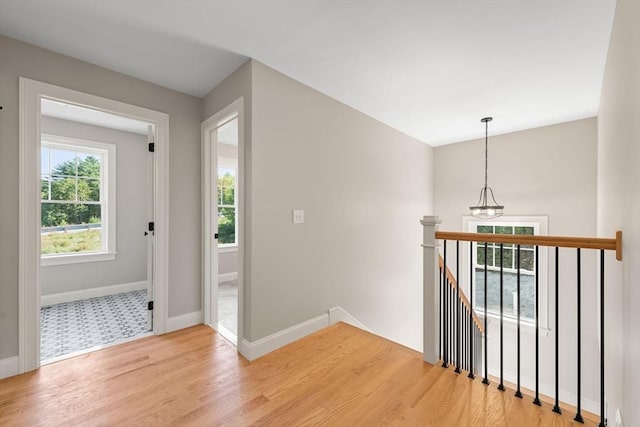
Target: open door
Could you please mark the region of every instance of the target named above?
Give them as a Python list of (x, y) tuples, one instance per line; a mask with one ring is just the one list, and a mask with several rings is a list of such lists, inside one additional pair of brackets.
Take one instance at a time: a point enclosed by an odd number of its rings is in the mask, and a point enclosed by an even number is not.
[(235, 345), (242, 343), (243, 299), (243, 196), (243, 131), (242, 122), (243, 100), (239, 99), (203, 122), (202, 127), (203, 159), (203, 240), (204, 260), (203, 267), (204, 321)]
[(153, 331), (153, 305), (154, 297), (153, 290), (154, 276), (155, 224), (155, 216), (154, 207), (155, 193), (154, 189), (155, 175), (155, 163), (154, 159), (155, 147), (155, 131), (153, 125), (148, 125), (148, 140), (149, 154), (147, 162), (148, 188), (147, 216), (148, 220), (147, 229), (144, 233), (147, 238), (147, 324), (147, 330)]

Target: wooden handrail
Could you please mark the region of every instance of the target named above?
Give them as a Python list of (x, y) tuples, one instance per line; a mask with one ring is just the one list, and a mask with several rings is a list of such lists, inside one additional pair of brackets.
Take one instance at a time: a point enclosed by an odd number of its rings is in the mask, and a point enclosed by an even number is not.
[(435, 235), (436, 239), (446, 240), (465, 241), (495, 243), (503, 243), (557, 247), (579, 248), (592, 249), (612, 250), (616, 251), (616, 260), (622, 261), (622, 231), (617, 231), (615, 238), (576, 237), (556, 236), (524, 235), (491, 234), (485, 233), (470, 233), (458, 232), (436, 231)]
[[(459, 294), (463, 305), (467, 307), (472, 314), (475, 324), (482, 334), (484, 334), (484, 331), (482, 323), (477, 315), (471, 306), (463, 290), (461, 288)], [(457, 280), (447, 266), (446, 272), (446, 276), (450, 284), (454, 291), (456, 290), (457, 286)], [(439, 263), (440, 269), (444, 269), (444, 262), (442, 256), (439, 255)]]

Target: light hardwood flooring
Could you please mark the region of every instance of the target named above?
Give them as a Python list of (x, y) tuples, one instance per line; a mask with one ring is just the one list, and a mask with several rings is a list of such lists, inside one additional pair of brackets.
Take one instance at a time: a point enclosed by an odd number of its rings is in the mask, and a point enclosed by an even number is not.
[[(283, 426), (312, 425), (345, 426), (405, 425), (410, 426), (564, 426), (581, 425), (572, 421), (574, 412), (565, 410), (562, 416), (552, 413), (548, 402), (541, 408), (532, 404), (530, 398), (516, 399), (510, 389), (504, 393), (497, 390), (494, 383), (488, 387), (448, 369), (424, 364), (419, 353), (347, 325), (341, 322), (250, 363), (237, 354), (235, 347), (206, 326), (198, 326), (162, 336), (150, 337), (45, 366), (36, 371), (0, 381), (0, 426), (179, 426), (250, 425)], [(596, 419), (590, 415), (585, 425), (596, 425)]]

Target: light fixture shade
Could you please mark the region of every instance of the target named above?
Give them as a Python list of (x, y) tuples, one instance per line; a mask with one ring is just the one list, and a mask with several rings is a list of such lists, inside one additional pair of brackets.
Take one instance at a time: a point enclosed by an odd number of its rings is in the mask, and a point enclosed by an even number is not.
[[(492, 189), (489, 187), (485, 187), (481, 189), (480, 198), (477, 206), (473, 206), (469, 207), (471, 215), (477, 218), (486, 219), (491, 219), (499, 217), (503, 215), (504, 206), (498, 204), (495, 200)], [(490, 193), (491, 200), (492, 204), (489, 204), (489, 193)]]
[(503, 215), (504, 206), (498, 204), (495, 199), (492, 189), (487, 185), (488, 157), (488, 123), (493, 119), (490, 117), (486, 117), (480, 120), (485, 124), (485, 175), (484, 186), (481, 190), (479, 199), (477, 205), (470, 207), (470, 214), (474, 217), (484, 219), (491, 219), (499, 217)]

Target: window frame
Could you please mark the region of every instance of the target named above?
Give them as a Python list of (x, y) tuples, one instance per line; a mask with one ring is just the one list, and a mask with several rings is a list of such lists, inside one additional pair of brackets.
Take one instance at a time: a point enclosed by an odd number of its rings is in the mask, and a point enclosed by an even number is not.
[[(38, 155), (41, 156), (43, 148), (69, 149), (102, 156), (100, 172), (100, 197), (102, 233), (102, 249), (97, 252), (55, 254), (43, 255), (40, 248), (40, 266), (53, 266), (80, 263), (114, 260), (117, 256), (116, 245), (116, 144), (101, 142), (86, 139), (47, 134), (42, 133), (41, 138), (41, 147)], [(38, 176), (42, 177), (42, 158), (38, 162), (40, 169)], [(41, 208), (43, 203), (41, 196), (39, 200)], [(40, 222), (42, 228), (42, 220)]]
[[(534, 228), (534, 235), (548, 235), (548, 216), (504, 216), (491, 220), (483, 220), (468, 216), (463, 216), (463, 230), (472, 233), (477, 233), (477, 227), (482, 225), (515, 227), (521, 226)], [(548, 331), (549, 319), (549, 287), (548, 264), (548, 247), (539, 246), (539, 297), (540, 305), (538, 313), (539, 317), (539, 326), (542, 331)], [(471, 261), (468, 250), (464, 251), (463, 264), (467, 268), (463, 268), (466, 287), (465, 292), (469, 293), (469, 286), (470, 262), (477, 260), (477, 251), (483, 248), (483, 243), (475, 243)], [(504, 313), (504, 324), (517, 324), (517, 317), (510, 313)], [(521, 317), (521, 325), (535, 327), (535, 318), (531, 319)], [(500, 316), (498, 311), (487, 309), (487, 318), (499, 320)], [(476, 313), (482, 317), (484, 313), (484, 308), (475, 306)], [(472, 278), (474, 292), (476, 288), (475, 273)], [(517, 272), (517, 269), (510, 269), (505, 268), (504, 272)], [(521, 274), (536, 275), (525, 270), (521, 270)], [(490, 271), (499, 271), (499, 268), (488, 267)], [(474, 298), (474, 306), (476, 302)]]
[[(234, 224), (235, 228), (234, 231), (235, 243), (218, 243), (218, 248), (221, 253), (236, 251), (238, 247), (238, 174), (238, 159), (228, 157), (218, 156), (216, 172), (218, 180), (221, 167), (234, 170), (234, 206), (233, 204), (234, 212)], [(218, 204), (218, 194), (216, 194), (216, 211), (221, 205)], [(218, 186), (215, 187), (219, 190)]]

